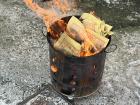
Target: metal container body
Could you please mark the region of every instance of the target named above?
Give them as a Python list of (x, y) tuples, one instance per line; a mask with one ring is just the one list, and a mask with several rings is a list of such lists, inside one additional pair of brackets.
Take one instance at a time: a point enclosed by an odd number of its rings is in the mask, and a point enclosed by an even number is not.
[[(105, 51), (108, 46), (100, 52), (97, 54), (92, 56), (86, 57), (71, 57), (64, 54), (54, 49), (52, 45), (51, 44), (50, 38), (48, 37), (47, 37), (49, 44), (50, 63), (50, 68), (53, 64), (53, 66), (57, 67), (58, 72), (52, 72), (52, 70), (50, 70), (52, 83), (56, 91), (64, 95), (69, 96), (77, 97), (78, 98), (88, 96), (93, 93), (97, 90), (101, 82), (103, 74), (105, 61), (106, 56), (106, 52)], [(66, 21), (68, 21), (70, 17), (65, 17)], [(111, 42), (111, 37), (110, 40)], [(108, 44), (109, 45), (110, 41)], [(49, 36), (49, 32), (48, 35)]]
[(80, 97), (87, 96), (94, 92), (98, 89), (99, 86), (103, 75), (106, 53), (103, 51), (98, 54), (94, 56), (87, 57), (81, 58), (69, 57), (64, 55), (60, 53), (55, 50), (50, 45), (50, 50), (49, 48), (50, 54), (50, 65), (54, 65), (57, 67), (58, 71), (55, 73), (51, 71), (51, 76), (52, 82), (56, 90), (61, 93), (67, 95), (72, 95), (75, 97)]

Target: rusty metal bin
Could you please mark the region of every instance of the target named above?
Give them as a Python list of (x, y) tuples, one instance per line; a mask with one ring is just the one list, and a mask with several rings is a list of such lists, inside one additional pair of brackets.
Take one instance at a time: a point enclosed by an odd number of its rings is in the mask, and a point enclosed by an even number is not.
[[(51, 78), (53, 86), (54, 86), (55, 90), (63, 95), (68, 96), (72, 96), (76, 98), (88, 96), (93, 93), (98, 89), (101, 82), (104, 70), (104, 66), (106, 57), (106, 49), (109, 45), (111, 40), (111, 37), (109, 37), (110, 40), (106, 48), (104, 49), (100, 52), (95, 55), (86, 57), (80, 57), (68, 56), (54, 49), (51, 43), (50, 38), (50, 34), (48, 33), (47, 37), (49, 44), (50, 63), (50, 66), (54, 66), (57, 67), (58, 71), (56, 72), (52, 72), (52, 70), (50, 70), (51, 74)], [(71, 18), (69, 17), (65, 17), (67, 18), (62, 18), (66, 21), (67, 21)]]

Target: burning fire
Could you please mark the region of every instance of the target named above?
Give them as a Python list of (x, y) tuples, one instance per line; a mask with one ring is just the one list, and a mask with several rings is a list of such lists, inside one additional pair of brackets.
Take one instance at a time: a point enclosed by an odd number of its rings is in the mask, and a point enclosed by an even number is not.
[[(65, 21), (61, 19), (64, 15), (65, 14), (72, 9), (71, 7), (72, 3), (68, 2), (68, 0), (52, 0), (47, 3), (51, 2), (50, 6), (52, 7), (47, 9), (46, 9), (39, 6), (37, 3), (33, 2), (33, 0), (24, 0), (25, 4), (33, 11), (37, 13), (37, 15), (41, 17), (43, 20), (47, 28), (47, 32), (49, 32), (51, 36), (51, 38), (55, 39), (58, 43), (55, 43), (56, 48), (55, 49), (61, 50), (72, 55), (81, 57), (84, 56), (89, 56), (97, 54), (100, 51), (104, 48), (105, 48), (109, 40), (105, 36), (108, 34), (112, 35), (112, 32), (110, 31), (112, 28), (113, 27), (105, 23), (105, 22), (100, 20), (99, 18), (95, 16), (95, 12), (93, 13), (84, 13), (79, 20), (78, 18), (77, 18), (73, 16), (69, 21), (68, 23), (65, 23)], [(64, 43), (64, 40), (65, 42), (67, 37), (67, 42)], [(76, 53), (74, 52), (78, 52), (78, 54)], [(64, 34), (66, 35), (61, 35)], [(55, 68), (54, 66), (53, 69)]]
[[(66, 0), (53, 0), (54, 5), (58, 8), (64, 13), (68, 11), (70, 7), (69, 8), (68, 1)], [(63, 1), (63, 2), (62, 3), (62, 1)]]
[[(52, 34), (53, 38), (58, 38), (59, 34), (65, 30), (65, 26), (66, 26), (64, 21), (59, 18), (61, 18), (59, 13), (61, 12), (61, 15), (63, 12), (63, 14), (69, 11), (70, 10), (70, 6), (68, 5), (68, 1), (66, 0), (52, 0), (53, 5), (52, 6), (51, 8), (47, 9), (45, 9), (39, 6), (37, 3), (33, 2), (33, 0), (24, 0), (24, 1), (27, 6), (28, 7), (33, 11), (37, 13), (37, 15), (41, 17), (43, 20), (47, 28), (48, 32), (50, 32)], [(57, 29), (54, 27), (58, 27), (60, 28), (56, 28), (59, 30), (54, 30), (54, 28)], [(54, 25), (52, 24), (57, 23)], [(59, 11), (59, 12), (57, 11), (58, 9)]]
[[(66, 29), (66, 24), (62, 19), (61, 21), (61, 17), (59, 15), (57, 10), (53, 8), (56, 8), (62, 12), (63, 13), (65, 13), (70, 10), (70, 6), (68, 5), (68, 1), (66, 0), (52, 0), (52, 4), (53, 4), (51, 8), (47, 9), (45, 9), (39, 6), (37, 3), (33, 2), (33, 0), (24, 0), (24, 1), (27, 6), (28, 7), (33, 11), (37, 13), (37, 15), (41, 17), (43, 20), (47, 28), (47, 31), (50, 32), (52, 38), (57, 39), (60, 37), (60, 33), (65, 31)], [(89, 56), (94, 54), (90, 52), (91, 51), (87, 52), (82, 51), (80, 54), (80, 56)], [(85, 44), (84, 43), (84, 48), (87, 49), (88, 49), (89, 46)]]
[(54, 73), (58, 72), (58, 68), (54, 65), (51, 65), (51, 69), (53, 73)]

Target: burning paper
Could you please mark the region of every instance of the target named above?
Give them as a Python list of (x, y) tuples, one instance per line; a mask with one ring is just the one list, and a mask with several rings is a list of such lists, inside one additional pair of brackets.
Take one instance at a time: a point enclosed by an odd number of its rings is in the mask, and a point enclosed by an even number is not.
[(109, 41), (109, 39), (103, 36), (102, 36), (95, 32), (89, 29), (87, 29), (88, 36), (89, 35), (92, 37), (90, 38), (98, 50), (98, 52), (102, 50), (102, 49), (106, 47)]
[[(112, 31), (111, 33), (112, 26), (105, 24), (105, 22), (100, 20), (100, 19), (91, 14), (87, 13), (84, 13), (81, 17), (82, 21), (81, 21), (77, 18), (73, 16), (72, 16), (68, 22), (67, 26), (66, 27), (65, 33), (66, 34), (62, 34), (59, 39), (64, 38), (65, 40), (64, 35), (67, 37), (69, 36), (70, 37), (66, 39), (68, 40), (59, 41), (61, 40), (56, 41), (60, 43), (61, 42), (61, 44), (59, 44), (59, 48), (58, 46), (55, 46), (55, 48), (61, 50), (59, 51), (63, 51), (66, 54), (65, 52), (70, 55), (79, 56), (80, 53), (80, 56), (88, 56), (93, 55), (99, 52), (104, 49), (107, 45), (110, 39), (106, 38), (106, 35), (111, 35)], [(71, 38), (77, 42), (77, 44), (81, 45), (81, 49), (75, 50), (70, 49), (69, 46), (69, 44), (72, 48), (72, 46), (77, 48), (79, 47), (76, 47), (76, 44), (71, 44), (69, 38)], [(68, 44), (65, 44), (66, 42)], [(67, 48), (67, 52), (66, 50)], [(64, 46), (65, 45), (65, 48)]]
[(113, 27), (107, 24), (106, 25), (104, 21), (101, 21), (101, 19), (96, 17), (95, 15), (88, 13), (83, 13), (81, 17), (82, 21), (82, 22), (87, 30), (88, 29), (89, 29), (100, 35), (104, 36), (108, 35), (112, 35), (113, 33), (111, 30), (112, 28)]
[(87, 38), (87, 34), (84, 26), (79, 19), (78, 19), (74, 16), (72, 16), (67, 25), (67, 29), (66, 30), (69, 34), (69, 36), (78, 41), (79, 42), (85, 41), (83, 40)]
[[(33, 11), (37, 13), (38, 17), (39, 15), (43, 20), (47, 28), (47, 30), (49, 33), (50, 31), (54, 39), (59, 37), (59, 34), (64, 31), (65, 24), (63, 20), (61, 20), (61, 17), (69, 11), (73, 9), (73, 6), (69, 4), (72, 4), (67, 0), (52, 0), (48, 2), (45, 3), (47, 3), (51, 2), (50, 7), (46, 9), (45, 9), (41, 7), (36, 3), (32, 0), (23, 0), (27, 6), (28, 7)], [(57, 25), (59, 30), (57, 33), (56, 30), (54, 30), (54, 28), (56, 29)], [(55, 22), (58, 23), (56, 26), (54, 24)], [(74, 5), (74, 2), (73, 3)]]
[(81, 45), (77, 42), (71, 38), (65, 33), (64, 33), (62, 34), (61, 34), (60, 38), (58, 40), (54, 45), (54, 48), (62, 52), (67, 55), (81, 56), (80, 55), (81, 49)]
[(81, 42), (85, 43), (83, 45), (83, 49), (84, 51), (88, 51), (92, 48), (94, 48), (94, 50), (97, 50), (93, 43), (90, 39), (90, 37), (88, 37), (85, 27), (79, 19), (73, 16), (69, 21), (67, 25), (66, 31), (70, 37), (77, 41), (81, 43)]
[[(111, 35), (114, 33), (111, 31), (112, 27), (93, 14), (89, 13), (83, 13), (79, 19), (74, 16), (73, 15), (67, 23), (63, 20), (61, 18), (67, 11), (71, 10), (71, 6), (69, 4), (68, 0), (52, 0), (52, 4), (51, 8), (47, 9), (45, 9), (41, 7), (36, 3), (33, 2), (33, 0), (24, 0), (25, 4), (32, 10), (35, 12), (43, 19), (48, 31), (49, 32), (51, 36), (49, 37), (55, 42), (54, 44), (54, 48), (67, 55), (72, 56), (79, 56), (77, 57), (84, 56), (90, 56), (98, 53), (104, 49), (107, 45), (109, 41), (109, 39), (105, 36)], [(58, 11), (59, 9), (59, 13)]]

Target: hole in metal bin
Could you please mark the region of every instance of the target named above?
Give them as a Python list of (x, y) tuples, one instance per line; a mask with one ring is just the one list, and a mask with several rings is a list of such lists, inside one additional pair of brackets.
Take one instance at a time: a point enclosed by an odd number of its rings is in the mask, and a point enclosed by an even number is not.
[(70, 89), (61, 89), (61, 92), (67, 95), (71, 95), (73, 91)]

